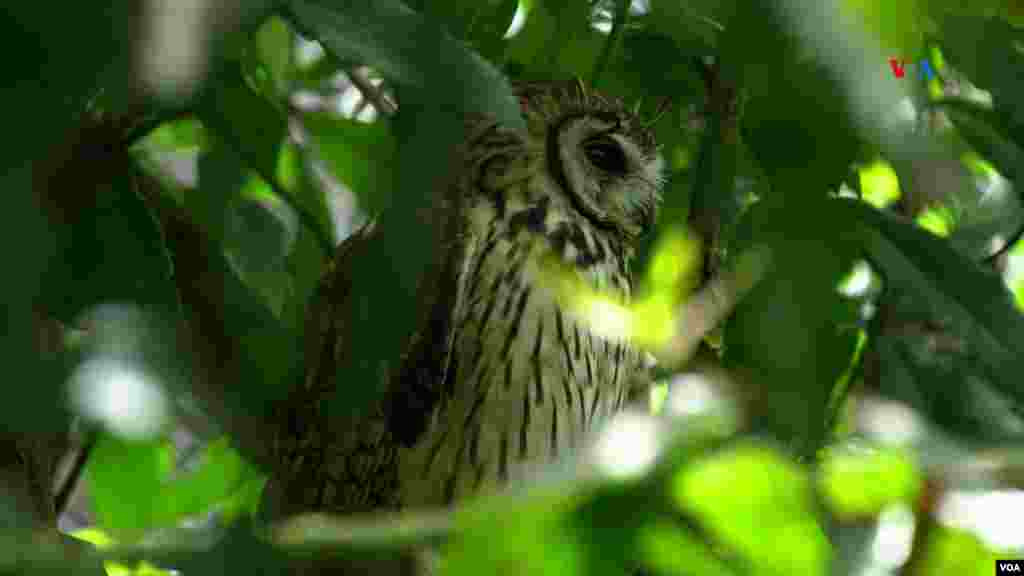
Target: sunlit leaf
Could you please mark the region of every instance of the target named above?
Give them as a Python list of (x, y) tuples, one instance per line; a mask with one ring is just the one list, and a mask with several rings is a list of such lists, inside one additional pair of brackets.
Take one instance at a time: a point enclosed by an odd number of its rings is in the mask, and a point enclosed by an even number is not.
[[(732, 451), (708, 458), (680, 472), (673, 481), (672, 491), (678, 505), (702, 519), (710, 529), (725, 542), (749, 556), (755, 563), (774, 573), (826, 574), (830, 555), (827, 539), (812, 513), (809, 483), (799, 469), (770, 450), (753, 446), (742, 446)], [(765, 540), (764, 533), (773, 533), (773, 538)], [(788, 551), (784, 556), (777, 553), (780, 549)]]
[(87, 469), (93, 499), (99, 524), (105, 531), (122, 541), (129, 541), (140, 536), (146, 531), (168, 520), (161, 512), (162, 504), (159, 500), (163, 482), (167, 480), (172, 467), (171, 446), (160, 440), (146, 441), (124, 441), (103, 434), (95, 445)]
[(839, 517), (863, 518), (875, 516), (885, 507), (895, 504), (911, 504), (920, 489), (921, 477), (909, 455), (889, 449), (854, 448), (846, 450), (840, 448), (828, 450), (821, 466), (818, 479), (820, 487)]

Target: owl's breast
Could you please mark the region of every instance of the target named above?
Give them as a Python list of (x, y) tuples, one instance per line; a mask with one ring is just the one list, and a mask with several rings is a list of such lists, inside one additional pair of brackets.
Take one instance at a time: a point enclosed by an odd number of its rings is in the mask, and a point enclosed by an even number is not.
[(448, 373), (441, 399), (434, 408), (425, 434), (401, 455), (401, 478), (417, 478), (402, 485), (403, 505), (438, 505), (503, 484), (525, 464), (549, 461), (580, 447), (585, 434), (620, 409), (625, 399), (630, 377), (639, 365), (639, 355), (625, 340), (604, 338), (591, 332), (586, 325), (559, 304), (550, 285), (540, 280), (542, 256), (556, 254), (595, 283), (629, 296), (625, 264), (617, 261), (612, 247), (579, 224), (551, 215), (551, 203), (543, 201), (523, 206), (507, 205), (503, 219), (490, 206), (477, 207), (483, 213), (471, 214), (478, 224), (489, 221), (492, 225), (477, 227), (463, 264)]

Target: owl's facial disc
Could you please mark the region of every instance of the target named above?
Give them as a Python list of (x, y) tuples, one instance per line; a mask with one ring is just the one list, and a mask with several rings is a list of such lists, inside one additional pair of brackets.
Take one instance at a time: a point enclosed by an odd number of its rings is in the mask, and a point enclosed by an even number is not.
[(631, 237), (639, 236), (653, 225), (659, 194), (661, 159), (656, 155), (645, 154), (641, 147), (630, 139), (618, 118), (610, 114), (600, 115), (583, 115), (566, 118), (552, 135), (558, 144), (555, 150), (549, 149), (549, 160), (558, 165), (553, 167), (574, 207), (597, 227), (617, 230)]

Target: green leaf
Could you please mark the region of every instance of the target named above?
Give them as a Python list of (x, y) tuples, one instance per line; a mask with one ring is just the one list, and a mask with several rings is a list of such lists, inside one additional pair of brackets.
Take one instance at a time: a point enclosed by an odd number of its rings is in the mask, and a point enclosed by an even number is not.
[[(744, 4), (745, 8), (736, 16), (722, 38), (723, 82), (736, 80), (749, 94), (740, 119), (743, 139), (773, 183), (772, 193), (789, 196), (793, 202), (801, 202), (793, 195), (824, 195), (828, 189), (839, 184), (860, 152), (861, 144), (847, 100), (847, 91), (837, 82), (837, 75), (822, 62), (807, 58), (805, 40), (793, 33), (780, 10), (760, 4)], [(749, 57), (751, 45), (757, 46), (756, 57)], [(735, 66), (736, 79), (731, 78)]]
[(964, 439), (983, 442), (1018, 441), (1022, 438), (1022, 422), (1006, 399), (999, 396), (990, 386), (985, 369), (962, 351), (953, 352), (933, 350), (929, 337), (924, 335), (898, 337), (886, 336), (879, 338), (876, 344), (880, 351), (882, 392), (915, 408), (944, 430), (953, 433)]
[(967, 74), (974, 83), (991, 92), (994, 106), (998, 110), (1006, 110), (1011, 123), (1019, 127), (1024, 125), (1024, 56), (1019, 48), (1024, 39), (1024, 31), (1016, 28), (1001, 19), (959, 15), (945, 17), (941, 22), (941, 34), (939, 41), (943, 48), (943, 56), (955, 67)]
[[(578, 537), (567, 517), (575, 506), (569, 498), (552, 495), (535, 495), (532, 499), (517, 503), (506, 499), (494, 499), (461, 513), (456, 521), (463, 529), (463, 536), (453, 541), (447, 548), (443, 561), (443, 573), (455, 576), (471, 576), (481, 574), (582, 574), (587, 561), (582, 555), (577, 542)], [(558, 541), (558, 546), (550, 545)]]
[(278, 17), (271, 17), (264, 22), (256, 32), (254, 45), (247, 60), (254, 69), (259, 70), (265, 88), (261, 91), (269, 97), (279, 99), (287, 97), (293, 73), (292, 56), (295, 40), (294, 35), (283, 20)]
[(237, 195), (246, 179), (247, 171), (237, 155), (218, 140), (201, 152), (198, 161), (198, 189), (187, 191), (184, 197), (184, 204), (198, 223), (202, 225), (213, 240), (219, 243), (224, 240), (228, 206)]
[(144, 306), (154, 306), (165, 312), (177, 309), (168, 259), (157, 224), (144, 203), (134, 191), (131, 158), (125, 153), (111, 155), (109, 165), (92, 164), (93, 179), (80, 177), (83, 163), (89, 162), (87, 152), (80, 151), (81, 155), (64, 169), (69, 171), (65, 177), (77, 181), (79, 188), (74, 192), (78, 205), (66, 225), (56, 230), (60, 257), (46, 272), (43, 279), (41, 298), (47, 312), (64, 322), (69, 322), (82, 311), (101, 302), (130, 302)]
[[(430, 96), (409, 91), (394, 121), (394, 139), (398, 143), (395, 175), (396, 193), (400, 195), (380, 214), (376, 236), (353, 261), (353, 284), (346, 317), (355, 336), (349, 345), (350, 363), (339, 368), (338, 380), (347, 383), (339, 388), (335, 409), (346, 411), (360, 408), (381, 389), (380, 366), (398, 357), (406, 340), (426, 319), (437, 289), (446, 253), (442, 244), (450, 212), (443, 209), (450, 201), (454, 175), (453, 162), (455, 146), (462, 141), (462, 129), (455, 130), (456, 118), (439, 103), (420, 104)], [(380, 262), (392, 262), (391, 266), (381, 267)]]
[(258, 478), (256, 472), (248, 466), (236, 451), (231, 448), (227, 438), (221, 438), (205, 447), (201, 455), (201, 463), (197, 469), (186, 474), (160, 489), (160, 503), (163, 507), (163, 515), (167, 522), (171, 522), (209, 512), (213, 507), (226, 501), (244, 487), (246, 483)]
[(829, 448), (822, 462), (818, 482), (822, 493), (833, 510), (839, 518), (863, 518), (874, 517), (890, 506), (899, 504), (910, 505), (917, 498), (921, 489), (921, 476), (914, 464), (912, 455), (891, 449), (858, 449)]
[(532, 2), (527, 13), (524, 27), (507, 43), (506, 61), (520, 64), (523, 70), (519, 76), (525, 79), (546, 80), (571, 77), (591, 72), (605, 41), (605, 36), (591, 27), (591, 4), (585, 0), (570, 0), (565, 2)]
[(698, 73), (696, 63), (701, 58), (710, 53), (710, 48), (698, 46), (681, 48), (672, 37), (663, 34), (641, 31), (625, 35), (623, 47), (623, 72), (633, 84), (643, 88), (645, 94), (652, 96), (673, 96), (673, 106), (682, 107), (690, 100), (700, 99), (704, 92), (704, 84)]
[(97, 440), (86, 468), (93, 503), (99, 526), (122, 542), (133, 540), (166, 519), (160, 512), (163, 504), (160, 500), (161, 486), (172, 470), (172, 447), (162, 440), (142, 441), (126, 441), (102, 433)]
[[(803, 471), (773, 451), (756, 445), (742, 445), (730, 451), (715, 455), (697, 462), (678, 473), (672, 483), (671, 491), (681, 508), (696, 516), (707, 529), (729, 547), (743, 553), (758, 568), (757, 573), (824, 575), (828, 572), (830, 550), (827, 539), (812, 510), (810, 485)], [(765, 534), (772, 534), (773, 538), (765, 538)]]
[[(238, 275), (225, 257), (221, 245), (210, 240), (169, 197), (159, 195), (154, 198), (154, 206), (159, 212), (174, 264), (176, 283), (187, 319), (206, 354), (217, 354), (216, 374), (227, 381), (218, 383), (217, 388), (223, 392), (215, 408), (231, 424), (262, 420), (271, 402), (278, 401), (299, 376), (297, 372), (301, 365), (302, 332), (289, 330), (271, 311), (263, 300)], [(250, 438), (234, 438), (253, 461), (260, 462), (265, 453), (266, 445), (253, 445)]]
[(941, 108), (956, 126), (960, 134), (969, 143), (1006, 178), (1019, 183), (1024, 176), (1024, 153), (1019, 146), (1005, 138), (1006, 129), (998, 130), (983, 118), (959, 107), (946, 105)]
[(699, 0), (684, 3), (666, 2), (652, 2), (650, 12), (639, 20), (645, 24), (646, 29), (653, 33), (665, 35), (673, 38), (678, 45), (691, 49), (695, 47), (716, 47), (721, 39), (722, 31), (730, 26), (737, 4), (734, 0)]
[(972, 355), (991, 372), (992, 382), (997, 389), (1019, 403), (1024, 401), (1024, 388), (1019, 377), (1024, 367), (1024, 321), (1001, 280), (996, 274), (983, 270), (966, 256), (953, 249), (947, 241), (871, 208), (854, 202), (843, 200), (837, 202), (839, 211), (862, 226), (860, 237), (871, 260), (880, 270), (887, 284), (915, 297), (921, 306), (927, 307), (933, 317), (950, 319), (958, 334), (964, 336)]
[(794, 206), (788, 202), (772, 199), (759, 202), (749, 209), (738, 223), (736, 254), (748, 246), (766, 246), (772, 253), (771, 266), (763, 279), (738, 305), (725, 327), (725, 363), (749, 369), (758, 402), (753, 411), (754, 428), (771, 432), (805, 456), (813, 455), (826, 439), (825, 414), (832, 387), (843, 374), (856, 347), (856, 333), (840, 327), (842, 302), (836, 288), (853, 264), (857, 248), (851, 227), (825, 199), (812, 200), (809, 195), (803, 204)]
[(503, 36), (508, 29), (519, 4), (518, 0), (434, 0), (419, 7), (413, 6), (422, 13), (438, 20), (453, 37), (464, 41), (478, 53), (489, 60), (495, 61), (500, 58), (504, 42)]
[(8, 401), (0, 405), (0, 415), (8, 430), (66, 432), (67, 413), (64, 392), (66, 372), (61, 363), (40, 356), (35, 340), (27, 336), (39, 329), (33, 309), (42, 288), (41, 283), (48, 267), (60, 266), (60, 259), (55, 257), (55, 240), (51, 226), (40, 212), (34, 198), (27, 192), (31, 187), (32, 172), (29, 165), (4, 174), (3, 183), (9, 186), (0, 215), (0, 256), (12, 272), (5, 282), (0, 283), (0, 296), (6, 304), (6, 328), (0, 338), (0, 343), (8, 363), (5, 368), (12, 379), (31, 375), (33, 386), (8, 386)]
[(200, 100), (197, 111), (204, 124), (212, 131), (253, 170), (265, 178), (271, 178), (275, 173), (278, 153), (286, 134), (286, 119), (283, 113), (249, 87), (237, 62), (226, 62), (215, 76)]
[(202, 125), (197, 119), (191, 117), (169, 122), (165, 122), (152, 131), (137, 144), (141, 147), (163, 151), (185, 151), (198, 149), (206, 145), (208, 138)]
[(496, 69), (397, 0), (380, 0), (371, 4), (350, 0), (331, 2), (323, 0), (291, 0), (286, 2), (288, 17), (299, 30), (320, 42), (341, 61), (355, 61), (372, 67), (394, 83), (434, 90), (440, 100), (464, 114), (491, 116), (511, 128), (525, 129), (518, 105), (507, 82)]
[(359, 200), (362, 207), (372, 214), (378, 213), (386, 206), (391, 205), (391, 194), (394, 188), (394, 166), (397, 156), (395, 137), (391, 134), (390, 123), (382, 120), (372, 123), (363, 123), (324, 113), (314, 113), (303, 116), (303, 125), (308, 130), (318, 156), (327, 163), (331, 173), (352, 190)]

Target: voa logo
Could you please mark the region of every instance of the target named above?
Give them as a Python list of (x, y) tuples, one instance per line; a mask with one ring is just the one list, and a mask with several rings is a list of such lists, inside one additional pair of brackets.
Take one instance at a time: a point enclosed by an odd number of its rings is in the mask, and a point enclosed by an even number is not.
[(996, 574), (1020, 574), (1024, 573), (1020, 561), (997, 561), (996, 564), (997, 569)]
[[(888, 59), (890, 67), (894, 76), (898, 78), (903, 78), (905, 74), (906, 61), (892, 57)], [(927, 80), (931, 80), (935, 75), (927, 59), (924, 59), (919, 62), (919, 67), (921, 71), (921, 75)]]

